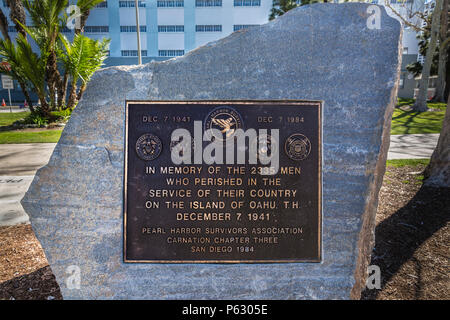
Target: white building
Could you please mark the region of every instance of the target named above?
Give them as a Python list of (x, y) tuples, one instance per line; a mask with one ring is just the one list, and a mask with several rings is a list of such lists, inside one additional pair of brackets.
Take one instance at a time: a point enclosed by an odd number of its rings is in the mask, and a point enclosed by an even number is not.
[[(139, 2), (141, 41), (141, 46), (143, 61), (159, 60), (181, 55), (197, 47), (226, 36), (237, 30), (266, 23), (272, 6), (272, 0), (148, 0)], [(135, 0), (127, 1), (109, 0), (102, 3), (92, 10), (86, 25), (85, 34), (94, 38), (107, 37), (111, 38), (110, 55), (107, 64), (111, 65), (136, 63), (137, 47)]]
[[(233, 32), (245, 28), (267, 23), (272, 5), (273, 0), (140, 0), (139, 4), (141, 49), (144, 63), (155, 60), (162, 60), (182, 55), (189, 51), (207, 43), (227, 36)], [(110, 55), (105, 62), (106, 66), (137, 63), (137, 42), (135, 0), (122, 1), (118, 0), (108, 0), (101, 3), (91, 10), (85, 29), (85, 35), (97, 39), (106, 37), (111, 39), (110, 50)], [(414, 85), (410, 88), (406, 65), (417, 60), (418, 54), (418, 43), (415, 30), (405, 26), (403, 38), (404, 55), (399, 96), (405, 97), (413, 95)], [(423, 10), (425, 0), (390, 0), (393, 7), (403, 15), (407, 15), (413, 9)], [(5, 14), (9, 16), (9, 11), (4, 0), (0, 3)], [(371, 0), (372, 3), (384, 4), (384, 0)], [(10, 31), (15, 33), (15, 27), (10, 25)], [(66, 33), (69, 38), (71, 30), (67, 29)], [(334, 2), (343, 2), (343, 0), (334, 0)], [(19, 95), (21, 90), (15, 90)]]

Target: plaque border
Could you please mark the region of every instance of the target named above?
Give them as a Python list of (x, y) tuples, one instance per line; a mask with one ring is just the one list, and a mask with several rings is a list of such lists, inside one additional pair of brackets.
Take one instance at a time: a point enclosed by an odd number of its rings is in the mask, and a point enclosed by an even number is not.
[[(322, 218), (323, 214), (322, 209), (322, 188), (323, 182), (322, 171), (323, 163), (322, 148), (323, 144), (322, 137), (322, 124), (324, 100), (297, 100), (293, 99), (277, 100), (225, 100), (220, 100), (172, 100), (125, 100), (125, 114), (124, 151), (123, 198), (123, 219), (122, 228), (123, 240), (122, 244), (123, 248), (123, 263), (144, 264), (152, 263), (159, 264), (265, 264), (288, 263), (321, 263), (323, 255), (322, 248)], [(127, 214), (127, 184), (128, 162), (128, 134), (129, 104), (146, 104), (150, 105), (157, 104), (201, 104), (208, 105), (215, 104), (231, 105), (235, 104), (260, 105), (271, 105), (275, 104), (296, 106), (303, 105), (315, 106), (319, 108), (318, 117), (318, 136), (319, 150), (318, 159), (319, 163), (318, 172), (318, 212), (318, 246), (317, 259), (289, 259), (267, 260), (131, 260), (127, 259), (126, 252), (127, 234), (126, 230)]]

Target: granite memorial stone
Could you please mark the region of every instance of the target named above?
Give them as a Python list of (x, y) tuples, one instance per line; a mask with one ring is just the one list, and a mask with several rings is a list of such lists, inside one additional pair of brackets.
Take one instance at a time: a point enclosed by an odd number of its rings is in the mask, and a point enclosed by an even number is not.
[[(22, 202), (57, 280), (65, 299), (358, 299), (365, 285), (366, 271), (373, 243), (378, 193), (381, 186), (389, 143), (390, 122), (396, 98), (401, 55), (401, 25), (380, 6), (360, 4), (316, 4), (295, 9), (267, 24), (236, 32), (223, 39), (196, 49), (179, 58), (137, 66), (106, 67), (95, 74), (82, 100), (74, 111), (48, 164), (39, 170)], [(320, 253), (316, 262), (256, 263), (127, 263), (124, 259), (124, 181), (126, 152), (126, 101), (213, 101), (269, 101), (305, 100), (322, 102), (322, 200)], [(141, 139), (140, 155), (149, 159), (166, 151), (152, 135)], [(293, 137), (288, 143), (309, 147), (303, 138)], [(292, 157), (305, 156), (305, 150), (292, 148)]]

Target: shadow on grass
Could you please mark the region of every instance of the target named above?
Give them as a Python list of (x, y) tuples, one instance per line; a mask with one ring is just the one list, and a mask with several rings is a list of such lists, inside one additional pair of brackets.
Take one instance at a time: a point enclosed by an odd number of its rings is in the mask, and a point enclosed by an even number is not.
[[(414, 296), (420, 299), (423, 281), (421, 277), (421, 265), (414, 256), (417, 249), (436, 232), (447, 224), (450, 220), (450, 188), (435, 188), (426, 186), (422, 186), (413, 199), (388, 218), (384, 220), (376, 227), (375, 236), (375, 247), (372, 253), (371, 265), (377, 265), (381, 268), (382, 285), (381, 291), (391, 279), (407, 261), (412, 261), (419, 276), (416, 282)], [(375, 299), (380, 295), (380, 290), (371, 290), (365, 289), (362, 294), (362, 299)]]
[(408, 98), (399, 98), (397, 103), (397, 107), (406, 106), (412, 106), (414, 104), (415, 100), (416, 99)]
[(411, 110), (409, 111), (401, 110), (397, 109), (392, 118), (392, 130), (393, 134), (407, 134), (430, 133), (439, 133), (441, 129), (444, 116), (444, 111), (437, 111), (439, 112), (432, 111), (420, 112)]
[(406, 122), (402, 123), (402, 126), (405, 127), (405, 134), (409, 134), (413, 126), (411, 125), (415, 123), (417, 123), (413, 120), (420, 114), (422, 113), (415, 111), (405, 111), (398, 115), (393, 117), (392, 119), (393, 123), (398, 120), (406, 117)]

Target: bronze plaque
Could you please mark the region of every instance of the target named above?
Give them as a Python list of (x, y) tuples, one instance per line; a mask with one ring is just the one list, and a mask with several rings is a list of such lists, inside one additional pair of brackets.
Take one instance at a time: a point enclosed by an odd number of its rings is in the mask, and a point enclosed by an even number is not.
[(125, 168), (124, 181), (124, 261), (139, 263), (251, 263), (321, 262), (321, 169), (322, 165), (321, 122), (322, 103), (317, 101), (188, 101), (158, 102), (128, 101), (126, 105)]

